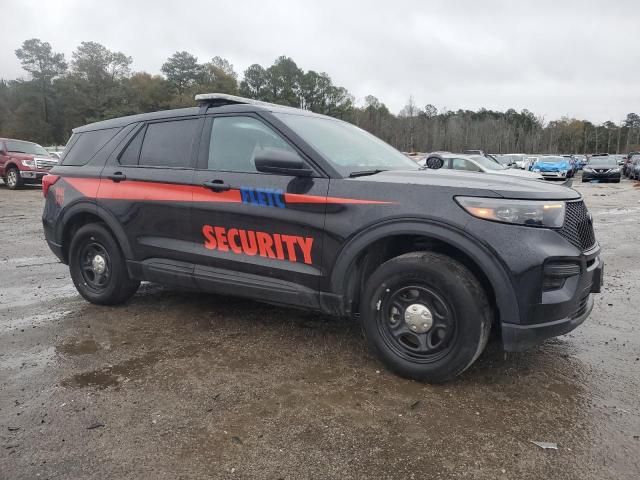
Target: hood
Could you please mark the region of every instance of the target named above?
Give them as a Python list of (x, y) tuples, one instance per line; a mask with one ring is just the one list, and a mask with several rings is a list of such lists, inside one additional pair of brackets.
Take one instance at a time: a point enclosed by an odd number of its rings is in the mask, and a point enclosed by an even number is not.
[(386, 171), (375, 175), (359, 177), (349, 180), (381, 184), (372, 188), (384, 188), (383, 184), (421, 185), (434, 188), (445, 188), (450, 189), (453, 195), (488, 196), (521, 199), (567, 200), (580, 198), (580, 194), (574, 190), (551, 182), (533, 181), (529, 178), (521, 178), (509, 175), (496, 175), (440, 169), (440, 170), (402, 171)]
[(556, 162), (549, 162), (539, 161), (535, 164), (534, 168), (538, 168), (542, 171), (552, 172), (556, 172), (562, 170), (569, 170), (570, 166), (568, 161)]
[(617, 165), (606, 164), (595, 162), (592, 161), (585, 165), (586, 167), (594, 169), (611, 169), (618, 168), (620, 167), (616, 164)]
[(14, 152), (9, 152), (11, 157), (16, 159), (19, 160), (33, 160), (36, 156), (37, 155)]

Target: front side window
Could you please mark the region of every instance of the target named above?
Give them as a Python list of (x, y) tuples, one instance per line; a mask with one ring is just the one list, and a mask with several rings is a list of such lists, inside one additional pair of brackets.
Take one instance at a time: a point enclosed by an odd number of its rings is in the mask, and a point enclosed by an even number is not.
[(191, 162), (192, 145), (199, 123), (199, 119), (188, 119), (147, 124), (138, 162), (140, 166), (173, 167), (188, 167)]
[(214, 119), (210, 139), (208, 162), (208, 169), (233, 172), (256, 173), (255, 158), (257, 154), (266, 150), (282, 150), (297, 155), (297, 153), (282, 137), (269, 127), (260, 121), (251, 117), (239, 116), (235, 117), (218, 117)]
[(452, 161), (452, 169), (459, 170), (468, 171), (479, 172), (480, 170), (476, 165), (466, 159), (454, 158)]
[(473, 159), (479, 164), (486, 169), (491, 170), (506, 170), (503, 166), (497, 162), (492, 160), (489, 158), (482, 156), (474, 156)]
[(329, 161), (343, 176), (354, 172), (366, 170), (419, 170), (420, 166), (397, 150), (371, 134), (351, 124), (334, 119), (315, 116), (285, 113), (273, 113), (276, 117), (284, 123)]

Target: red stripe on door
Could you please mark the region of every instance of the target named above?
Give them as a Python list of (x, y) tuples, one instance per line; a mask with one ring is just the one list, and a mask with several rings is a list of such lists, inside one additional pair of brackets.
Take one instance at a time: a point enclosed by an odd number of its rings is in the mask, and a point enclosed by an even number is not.
[[(115, 182), (108, 180), (102, 182), (97, 178), (64, 177), (64, 180), (86, 197), (106, 199), (140, 201), (209, 202), (242, 203), (240, 189), (233, 189), (223, 192), (214, 192), (204, 187), (199, 186), (130, 180)], [(328, 197), (302, 194), (284, 193), (285, 202), (289, 204), (392, 204), (396, 202), (335, 197)]]

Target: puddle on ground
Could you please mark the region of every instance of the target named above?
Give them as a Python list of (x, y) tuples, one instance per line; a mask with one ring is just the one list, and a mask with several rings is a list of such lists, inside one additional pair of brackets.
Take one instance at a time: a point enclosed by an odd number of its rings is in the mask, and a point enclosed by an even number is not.
[(79, 373), (62, 381), (61, 385), (65, 387), (74, 388), (81, 388), (92, 387), (100, 389), (104, 389), (111, 386), (118, 386), (126, 380), (132, 377), (140, 374), (143, 369), (157, 362), (160, 358), (159, 352), (151, 352), (141, 356), (125, 361), (119, 364), (92, 371)]
[(57, 353), (60, 353), (66, 355), (76, 355), (91, 354), (97, 352), (101, 347), (99, 343), (92, 339), (83, 339), (81, 340), (73, 339), (55, 347)]

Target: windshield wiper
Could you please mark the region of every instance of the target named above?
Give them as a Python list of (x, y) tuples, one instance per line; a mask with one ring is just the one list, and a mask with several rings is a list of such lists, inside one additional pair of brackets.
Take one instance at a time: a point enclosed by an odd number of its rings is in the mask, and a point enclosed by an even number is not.
[(375, 170), (371, 170), (355, 171), (350, 173), (349, 176), (351, 178), (374, 175), (383, 172), (387, 170), (379, 169), (373, 169)]

